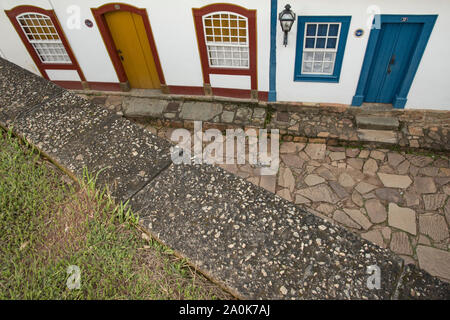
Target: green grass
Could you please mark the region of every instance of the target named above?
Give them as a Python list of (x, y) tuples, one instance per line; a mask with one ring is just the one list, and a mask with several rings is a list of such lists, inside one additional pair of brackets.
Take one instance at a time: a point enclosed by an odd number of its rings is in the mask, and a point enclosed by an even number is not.
[[(139, 230), (137, 217), (123, 205), (115, 205), (105, 191), (95, 189), (95, 179), (86, 174), (83, 183), (79, 184), (70, 181), (60, 172), (43, 159), (31, 148), (8, 133), (0, 132), (0, 299), (204, 299), (231, 298), (226, 293), (188, 267), (186, 261), (176, 258), (170, 249), (152, 240)], [(71, 264), (80, 267), (80, 289), (69, 289), (67, 283), (69, 276), (67, 269)]]

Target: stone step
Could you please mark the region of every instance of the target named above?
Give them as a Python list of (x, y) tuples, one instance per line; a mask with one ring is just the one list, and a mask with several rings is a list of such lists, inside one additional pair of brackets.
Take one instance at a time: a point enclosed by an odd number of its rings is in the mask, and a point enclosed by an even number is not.
[(396, 144), (398, 143), (398, 139), (397, 132), (394, 131), (382, 130), (360, 129), (358, 129), (357, 132), (359, 140), (365, 142), (383, 143), (388, 144)]
[(399, 126), (399, 122), (397, 118), (393, 117), (366, 116), (356, 116), (356, 122), (358, 129), (385, 130), (398, 130)]

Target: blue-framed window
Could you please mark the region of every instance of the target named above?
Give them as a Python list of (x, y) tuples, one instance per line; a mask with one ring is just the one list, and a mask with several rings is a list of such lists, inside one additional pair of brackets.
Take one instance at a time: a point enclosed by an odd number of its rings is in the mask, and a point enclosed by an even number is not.
[(294, 77), (294, 81), (338, 82), (340, 74), (342, 63), (351, 17), (349, 16), (298, 16), (298, 22), (297, 43), (295, 67)]

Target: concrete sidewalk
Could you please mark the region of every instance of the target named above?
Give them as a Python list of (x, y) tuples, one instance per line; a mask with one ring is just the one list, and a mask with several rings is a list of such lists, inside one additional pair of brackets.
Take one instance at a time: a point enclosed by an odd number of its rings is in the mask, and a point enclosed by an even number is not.
[[(171, 165), (168, 142), (103, 108), (80, 98), (35, 76), (0, 58), (0, 124), (4, 127), (13, 127), (16, 134), (22, 136), (74, 176), (80, 177), (84, 166), (93, 174), (99, 173), (99, 183), (108, 186), (118, 202), (129, 200), (133, 209), (140, 213), (142, 225), (155, 237), (172, 248), (199, 270), (240, 298), (251, 299), (342, 299), (450, 298), (450, 285), (412, 266), (405, 267), (402, 260), (392, 252), (363, 239), (344, 228), (319, 218), (296, 205), (215, 166)], [(381, 289), (369, 289), (367, 267), (377, 265), (381, 272)]]

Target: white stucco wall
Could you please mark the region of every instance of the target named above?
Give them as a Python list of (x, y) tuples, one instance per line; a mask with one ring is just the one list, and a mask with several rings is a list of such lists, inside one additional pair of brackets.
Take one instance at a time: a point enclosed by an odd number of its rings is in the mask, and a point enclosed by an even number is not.
[[(378, 5), (381, 14), (439, 14), (438, 18), (410, 90), (406, 108), (450, 109), (450, 83), (448, 76), (450, 69), (450, 62), (445, 60), (450, 54), (450, 46), (448, 42), (448, 30), (450, 30), (450, 0), (433, 0), (429, 1), (415, 0), (358, 0), (342, 0), (338, 1), (330, 0), (291, 0), (290, 3), (294, 12), (298, 15), (306, 16), (311, 15), (352, 16), (349, 32), (344, 55), (339, 83), (311, 82), (293, 82), (296, 49), (297, 29), (297, 20), (289, 34), (289, 43), (287, 47), (282, 46), (283, 34), (279, 26), (277, 30), (277, 100), (284, 101), (323, 102), (350, 104), (355, 93), (370, 32), (367, 23), (374, 10), (370, 10), (374, 4)], [(360, 38), (354, 37), (353, 32), (359, 28), (365, 29), (364, 35)], [(285, 2), (278, 1), (278, 13), (284, 9)]]
[[(375, 4), (380, 9), (380, 14), (439, 14), (438, 18), (408, 95), (407, 108), (450, 109), (450, 83), (448, 75), (450, 71), (448, 32), (450, 28), (450, 0), (357, 0), (291, 0), (287, 2), (279, 0), (277, 13), (281, 12), (285, 4), (289, 2), (297, 15), (341, 15), (352, 16), (341, 72), (339, 83), (309, 82), (297, 82), (293, 81), (296, 49), (297, 21), (289, 34), (289, 43), (287, 47), (282, 46), (283, 33), (277, 22), (277, 49), (276, 88), (278, 101), (322, 102), (350, 104), (356, 89), (370, 32), (367, 24), (372, 12), (367, 10)], [(1, 33), (0, 50), (5, 58), (38, 74), (39, 72), (4, 11), (19, 5), (32, 5), (47, 9), (54, 9), (73, 52), (88, 82), (118, 82), (117, 76), (90, 9), (114, 1), (100, 0), (6, 0), (0, 0), (0, 27)], [(147, 10), (165, 79), (168, 85), (202, 87), (203, 83), (201, 66), (192, 12), (192, 8), (199, 8), (208, 4), (225, 2), (214, 0), (172, 0), (160, 1), (138, 0), (124, 0), (120, 3), (125, 3)], [(226, 2), (257, 10), (257, 55), (258, 91), (269, 91), (270, 39), (270, 0), (231, 0)], [(215, 75), (211, 77), (212, 86), (245, 89), (249, 88), (248, 77)], [(80, 29), (69, 28), (67, 21), (73, 13), (67, 11), (74, 4), (80, 7)], [(365, 32), (363, 37), (357, 38), (352, 35), (357, 28), (363, 28)], [(84, 25), (84, 19), (89, 19), (95, 24), (91, 29)], [(65, 77), (65, 73), (59, 73), (56, 78), (61, 79)], [(67, 73), (67, 80), (72, 80), (74, 75)], [(172, 24), (168, 22), (168, 12), (172, 20)]]
[[(193, 17), (192, 9), (218, 2), (213, 0), (175, 0), (165, 1), (127, 0), (119, 2), (146, 9), (148, 14), (165, 79), (168, 85), (185, 86), (204, 86)], [(95, 8), (114, 1), (96, 0), (58, 0), (22, 1), (0, 0), (5, 10), (20, 4), (30, 4), (47, 9), (54, 9), (73, 52), (87, 80), (94, 82), (119, 82), (90, 8)], [(257, 9), (258, 75), (258, 89), (262, 91), (268, 91), (270, 40), (270, 1), (252, 0), (237, 0), (229, 2), (250, 9)], [(30, 57), (23, 45), (0, 44), (0, 49), (5, 48), (5, 54), (9, 59), (18, 64), (30, 68)], [(75, 4), (80, 7), (80, 28), (71, 28), (68, 24), (73, 13), (69, 8)], [(0, 23), (9, 25), (6, 33), (10, 38), (21, 41), (5, 15), (6, 19), (0, 17)], [(239, 79), (230, 88), (248, 89), (245, 75), (243, 79)], [(235, 76), (229, 78), (221, 77), (217, 85), (221, 87), (233, 80)], [(84, 25), (84, 19), (89, 19), (95, 23), (91, 29)], [(21, 57), (10, 55), (15, 59), (9, 58), (8, 51), (14, 51), (21, 52)], [(168, 17), (169, 11), (173, 22), (169, 24)]]

